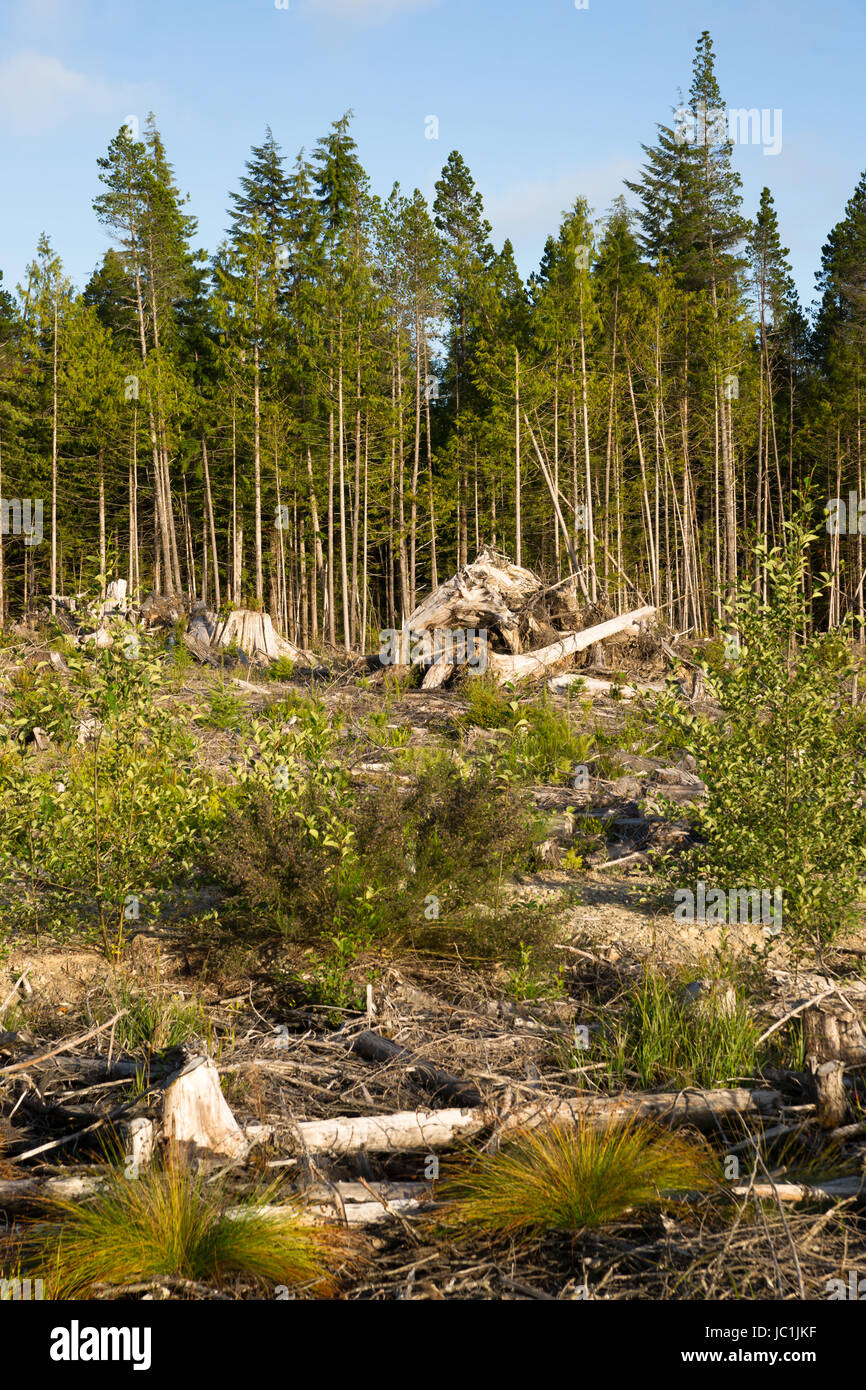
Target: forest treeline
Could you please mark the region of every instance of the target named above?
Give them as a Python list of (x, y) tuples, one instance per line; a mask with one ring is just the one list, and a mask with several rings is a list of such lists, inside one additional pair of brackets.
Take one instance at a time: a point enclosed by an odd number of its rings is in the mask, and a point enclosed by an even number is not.
[[(430, 206), (419, 191), (373, 195), (345, 114), (315, 146), (289, 163), (268, 129), (230, 195), (225, 238), (211, 255), (195, 246), (197, 230), (152, 116), (139, 138), (124, 126), (99, 160), (101, 189), (93, 210), (112, 242), (82, 293), (75, 291), (47, 234), (15, 295), (0, 287), (0, 621), (123, 577), (133, 589), (195, 594), (212, 607), (264, 605), (291, 640), (371, 648), (381, 627), (399, 626), (422, 594), (489, 542), (555, 582), (576, 570), (584, 600), (622, 611), (640, 601), (656, 603), (676, 630), (708, 631), (737, 582), (761, 579), (755, 542), (779, 543), (786, 523), (804, 508), (813, 527), (811, 571), (833, 577), (812, 608), (816, 627), (863, 615), (863, 388), (866, 375), (866, 172), (824, 245), (813, 313), (799, 305), (769, 188), (755, 210), (744, 208), (730, 144), (711, 121), (696, 119), (694, 140), (661, 123), (636, 179), (600, 220), (579, 196), (546, 243), (539, 270), (523, 282), (508, 240), (497, 252), (471, 172), (458, 151), (448, 156)], [(710, 35), (701, 35), (686, 104), (695, 116), (723, 107)], [(847, 499), (846, 525), (828, 534), (825, 509), (832, 498)]]

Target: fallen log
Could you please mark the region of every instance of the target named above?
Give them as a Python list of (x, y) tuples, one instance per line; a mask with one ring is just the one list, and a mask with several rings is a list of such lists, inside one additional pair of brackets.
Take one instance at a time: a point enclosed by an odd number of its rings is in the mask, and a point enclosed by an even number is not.
[(617, 697), (623, 700), (631, 700), (643, 694), (652, 694), (663, 693), (665, 687), (660, 684), (644, 684), (640, 685), (618, 684), (610, 680), (584, 676), (578, 672), (565, 674), (548, 679), (548, 687), (552, 693), (559, 693), (576, 683), (582, 683), (582, 692), (591, 697), (608, 697), (615, 691)]
[(455, 669), (453, 664), (449, 662), (442, 656), (434, 662), (427, 670), (423, 679), (421, 688), (425, 690), (439, 689), (449, 678)]
[(648, 606), (592, 626), (530, 653), (509, 655), (487, 651), (487, 668), (492, 671), (500, 684), (510, 680), (518, 680), (541, 674), (551, 666), (617, 633), (630, 624), (648, 620), (656, 614), (656, 608)]
[(272, 698), (273, 691), (260, 685), (236, 677), (232, 679), (232, 684), (242, 691), (262, 697)]
[(863, 1178), (854, 1176), (827, 1180), (812, 1184), (776, 1182), (757, 1182), (732, 1188), (733, 1196), (750, 1197), (760, 1200), (778, 1200), (788, 1202), (812, 1201), (819, 1202), (837, 1201), (856, 1198), (866, 1201), (866, 1186)]
[[(366, 1184), (346, 1181), (330, 1185), (318, 1184), (297, 1193), (292, 1204), (273, 1204), (231, 1207), (226, 1213), (229, 1219), (240, 1220), (252, 1215), (278, 1220), (287, 1215), (296, 1216), (300, 1208), (305, 1217), (314, 1222), (341, 1223), (351, 1227), (375, 1224), (395, 1214), (408, 1215), (430, 1206), (432, 1191), (431, 1182), (387, 1182)], [(7, 1181), (0, 1179), (0, 1210), (10, 1213), (25, 1212), (48, 1206), (57, 1201), (78, 1201), (97, 1195), (106, 1185), (108, 1179), (93, 1175), (80, 1175), (72, 1177), (34, 1178)]]
[(0, 1210), (14, 1212), (55, 1200), (72, 1201), (95, 1194), (102, 1184), (98, 1178), (85, 1175), (79, 1176), (46, 1178), (25, 1178), (0, 1181)]
[(569, 1101), (551, 1100), (525, 1105), (503, 1114), (492, 1107), (408, 1111), (387, 1115), (338, 1118), (295, 1123), (293, 1137), (299, 1153), (337, 1156), (356, 1152), (428, 1152), (445, 1148), (494, 1127), (499, 1133), (551, 1124), (565, 1125), (583, 1120), (602, 1125), (640, 1119), (710, 1128), (727, 1115), (763, 1114), (777, 1107), (780, 1093), (770, 1090), (753, 1091), (739, 1089), (642, 1095), (626, 1093), (616, 1098), (589, 1096)]
[(365, 1031), (352, 1041), (349, 1049), (367, 1060), (387, 1064), (394, 1061), (404, 1062), (407, 1074), (417, 1078), (423, 1086), (437, 1096), (448, 1100), (455, 1106), (471, 1108), (483, 1104), (483, 1096), (476, 1086), (421, 1059), (409, 1049), (372, 1031)]
[(128, 1013), (129, 1009), (125, 1008), (115, 1013), (109, 1020), (92, 1028), (85, 1033), (64, 1041), (51, 1049), (38, 1055), (29, 1057), (17, 1063), (0, 1068), (0, 1075), (8, 1075), (34, 1068), (56, 1057), (65, 1052), (71, 1051), (86, 1041), (109, 1028), (113, 1028), (116, 1023)]
[[(432, 1183), (428, 1181), (390, 1182), (362, 1182), (343, 1181), (328, 1185), (313, 1185), (298, 1194), (306, 1214), (317, 1220), (338, 1221), (350, 1227), (376, 1224), (394, 1215), (404, 1216), (417, 1213), (432, 1205)], [(257, 1211), (270, 1215), (272, 1210), (260, 1207)], [(274, 1213), (279, 1213), (280, 1207), (272, 1208)]]

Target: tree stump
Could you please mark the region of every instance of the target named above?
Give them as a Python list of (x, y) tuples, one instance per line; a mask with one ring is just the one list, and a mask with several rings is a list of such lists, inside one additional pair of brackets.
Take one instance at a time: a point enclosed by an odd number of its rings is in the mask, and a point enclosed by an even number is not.
[(844, 1084), (844, 1063), (838, 1059), (820, 1062), (813, 1056), (808, 1056), (807, 1067), (813, 1088), (819, 1125), (826, 1130), (834, 1129), (844, 1124), (849, 1114), (848, 1099)]
[(220, 1089), (219, 1074), (213, 1063), (206, 1058), (193, 1058), (165, 1090), (162, 1123), (162, 1137), (183, 1157), (198, 1163), (242, 1156), (249, 1146), (243, 1131), (235, 1119)]
[(265, 666), (285, 657), (294, 662), (306, 664), (305, 653), (281, 636), (276, 630), (269, 613), (246, 609), (233, 609), (217, 628), (213, 636), (213, 645), (222, 648), (235, 644), (249, 659), (253, 664)]
[(806, 1066), (816, 1106), (818, 1122), (823, 1129), (832, 1129), (844, 1124), (849, 1114), (849, 1103), (844, 1084), (845, 1066), (866, 1062), (866, 1042), (858, 1019), (854, 1012), (839, 1002), (828, 999), (807, 1009), (802, 1016), (806, 1049)]
[(829, 1000), (804, 1011), (803, 1024), (807, 1055), (813, 1056), (820, 1062), (839, 1059), (847, 1065), (857, 1065), (866, 1062), (866, 1040), (856, 1013), (835, 1001), (831, 1003)]

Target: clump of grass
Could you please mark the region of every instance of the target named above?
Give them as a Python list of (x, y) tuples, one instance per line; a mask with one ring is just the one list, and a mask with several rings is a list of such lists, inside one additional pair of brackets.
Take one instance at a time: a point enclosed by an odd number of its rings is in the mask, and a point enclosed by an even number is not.
[(210, 1032), (209, 1021), (200, 1004), (166, 996), (163, 992), (134, 992), (125, 981), (121, 981), (113, 990), (112, 1011), (126, 1009), (124, 1016), (117, 1021), (115, 1032), (115, 1042), (120, 1049), (130, 1052), (142, 1050), (149, 1054), (180, 1046), (196, 1036), (208, 1036)]
[[(659, 971), (648, 970), (637, 988), (627, 998), (624, 1012), (618, 1019), (607, 1018), (597, 1040), (601, 1055), (613, 1077), (637, 1076), (643, 1089), (661, 1085), (693, 1085), (710, 1087), (755, 1074), (758, 1066), (757, 1048), (758, 1028), (738, 994), (732, 1009), (711, 1003), (688, 1006), (683, 1002), (682, 985)], [(587, 1060), (583, 1052), (578, 1061)]]
[(303, 1221), (300, 1210), (288, 1206), (280, 1217), (263, 1215), (253, 1208), (272, 1200), (274, 1188), (236, 1203), (224, 1180), (215, 1184), (174, 1157), (163, 1166), (150, 1168), (135, 1179), (126, 1178), (121, 1167), (111, 1167), (106, 1183), (92, 1202), (53, 1201), (48, 1209), (49, 1219), (25, 1242), (24, 1259), (42, 1274), (53, 1298), (86, 1298), (98, 1284), (122, 1286), (165, 1277), (212, 1283), (235, 1276), (261, 1286), (286, 1285), (322, 1298), (335, 1289), (337, 1256), (349, 1250), (341, 1234)]
[(437, 1197), (452, 1204), (444, 1223), (452, 1229), (518, 1237), (539, 1236), (551, 1231), (576, 1232), (620, 1219), (627, 1211), (660, 1203), (663, 1192), (708, 1187), (713, 1179), (713, 1161), (708, 1151), (680, 1137), (641, 1122), (600, 1128), (582, 1120), (572, 1126), (551, 1126), (521, 1133), (494, 1153), (483, 1155), (444, 1178), (437, 1188)]
[(561, 998), (564, 992), (563, 968), (561, 964), (554, 975), (549, 969), (539, 968), (535, 958), (536, 952), (524, 942), (519, 941), (519, 960), (510, 974), (505, 990), (513, 998), (521, 1002), (526, 1002), (549, 998)]

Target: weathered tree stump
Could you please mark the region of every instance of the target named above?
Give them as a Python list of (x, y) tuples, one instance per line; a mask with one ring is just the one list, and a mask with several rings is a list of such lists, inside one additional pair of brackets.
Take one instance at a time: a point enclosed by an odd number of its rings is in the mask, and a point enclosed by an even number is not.
[(820, 1062), (839, 1059), (848, 1065), (866, 1064), (866, 1039), (856, 1014), (835, 1001), (828, 1001), (811, 1007), (803, 1013), (803, 1019), (806, 1053), (813, 1056)]
[(820, 1127), (827, 1130), (843, 1125), (848, 1117), (849, 1107), (847, 1095), (844, 1084), (844, 1064), (839, 1058), (821, 1062), (811, 1055), (807, 1060), (807, 1068), (812, 1084), (815, 1100), (817, 1117)]
[(284, 657), (305, 665), (305, 653), (281, 636), (276, 630), (269, 613), (246, 609), (233, 609), (218, 626), (213, 637), (213, 645), (222, 648), (229, 647), (233, 644), (247, 655), (253, 664), (268, 665)]
[(248, 1145), (245, 1134), (235, 1119), (220, 1089), (219, 1074), (212, 1061), (195, 1057), (168, 1086), (165, 1092), (162, 1122), (162, 1136), (180, 1156), (195, 1162), (239, 1157), (247, 1151)]

